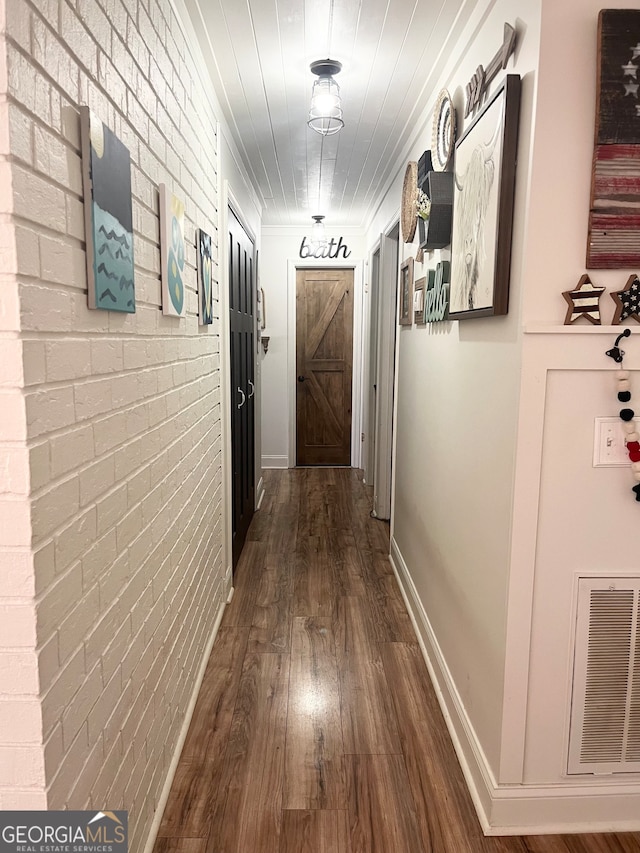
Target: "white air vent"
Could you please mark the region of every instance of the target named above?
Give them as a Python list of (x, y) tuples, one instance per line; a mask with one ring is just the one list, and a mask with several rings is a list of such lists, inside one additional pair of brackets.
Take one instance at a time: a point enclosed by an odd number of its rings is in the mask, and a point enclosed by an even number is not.
[(582, 578), (579, 583), (568, 773), (573, 774), (596, 774), (640, 772), (640, 578)]

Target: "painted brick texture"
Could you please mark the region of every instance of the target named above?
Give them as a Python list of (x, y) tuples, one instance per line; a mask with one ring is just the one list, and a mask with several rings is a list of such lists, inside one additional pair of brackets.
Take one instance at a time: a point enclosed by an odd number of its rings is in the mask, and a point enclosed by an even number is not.
[(18, 258), (23, 236), (12, 223), (13, 199), (11, 165), (11, 147), (25, 131), (7, 94), (5, 21), (7, 10), (4, 0), (0, 0), (0, 237), (0, 809), (42, 808), (46, 806), (45, 776), (36, 641), (36, 622), (34, 564), (31, 548), (30, 479), (30, 457), (27, 442), (26, 409), (22, 389), (35, 368), (33, 351), (20, 340), (20, 322), (17, 283)]
[[(1, 602), (13, 611), (23, 647), (24, 692), (5, 701), (24, 703), (20, 721), (1, 703), (0, 724), (12, 752), (10, 767), (24, 767), (24, 779), (0, 772), (0, 807), (8, 808), (15, 791), (45, 792), (47, 808), (128, 808), (133, 853), (144, 846), (200, 664), (223, 598), (223, 531), (219, 311), (213, 326), (198, 327), (195, 275), (195, 227), (204, 227), (218, 240), (216, 118), (169, 0), (6, 0), (7, 95), (1, 103), (7, 125), (0, 162), (0, 181), (12, 181), (13, 227), (5, 235), (0, 215), (0, 258), (15, 258), (11, 302), (2, 311), (2, 322), (15, 324), (0, 339), (0, 392), (22, 409), (9, 422), (24, 431), (0, 450), (0, 470), (10, 478), (11, 520), (0, 543), (23, 555), (11, 577), (16, 599)], [(136, 314), (88, 310), (78, 104), (86, 104), (119, 136), (131, 152), (136, 286)], [(187, 318), (165, 318), (161, 311), (158, 182), (165, 182), (186, 202)], [(28, 654), (38, 664), (36, 679), (26, 664)], [(18, 763), (14, 750), (34, 750)]]

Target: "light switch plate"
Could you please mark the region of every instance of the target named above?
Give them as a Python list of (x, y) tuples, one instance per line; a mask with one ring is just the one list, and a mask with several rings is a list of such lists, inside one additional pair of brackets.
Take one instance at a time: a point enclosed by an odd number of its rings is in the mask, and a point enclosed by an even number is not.
[[(625, 433), (622, 426), (622, 422), (619, 417), (595, 417), (593, 467), (622, 467), (630, 464), (625, 442)], [(640, 432), (640, 418), (635, 418), (636, 428)]]

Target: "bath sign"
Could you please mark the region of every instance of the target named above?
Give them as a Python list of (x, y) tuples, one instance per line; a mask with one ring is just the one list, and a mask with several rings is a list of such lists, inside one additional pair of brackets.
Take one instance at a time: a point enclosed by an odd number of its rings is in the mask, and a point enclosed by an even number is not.
[(448, 316), (449, 302), (450, 262), (446, 261), (442, 261), (437, 264), (435, 272), (429, 271), (427, 286), (425, 297), (425, 318), (426, 322), (436, 322), (446, 320)]
[(341, 236), (337, 242), (333, 237), (329, 241), (316, 242), (304, 237), (300, 246), (299, 253), (299, 258), (304, 259), (312, 258), (319, 259), (337, 259), (341, 257), (345, 259), (351, 255), (351, 252), (343, 241)]

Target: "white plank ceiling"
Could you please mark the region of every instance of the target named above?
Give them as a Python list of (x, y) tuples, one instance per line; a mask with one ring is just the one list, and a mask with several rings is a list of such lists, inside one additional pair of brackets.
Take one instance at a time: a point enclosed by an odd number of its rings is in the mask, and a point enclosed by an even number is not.
[[(264, 205), (263, 224), (273, 226), (309, 224), (312, 214), (325, 214), (328, 224), (364, 226), (375, 202), (393, 177), (394, 165), (412, 136), (418, 114), (424, 109), (424, 94), (432, 91), (447, 54), (447, 44), (464, 22), (476, 0), (187, 0), (187, 7), (205, 55), (220, 103), (244, 162)], [(337, 135), (323, 138), (306, 125), (314, 76), (309, 69), (311, 61), (328, 58), (341, 61), (344, 69), (335, 77), (341, 88), (345, 126)]]

